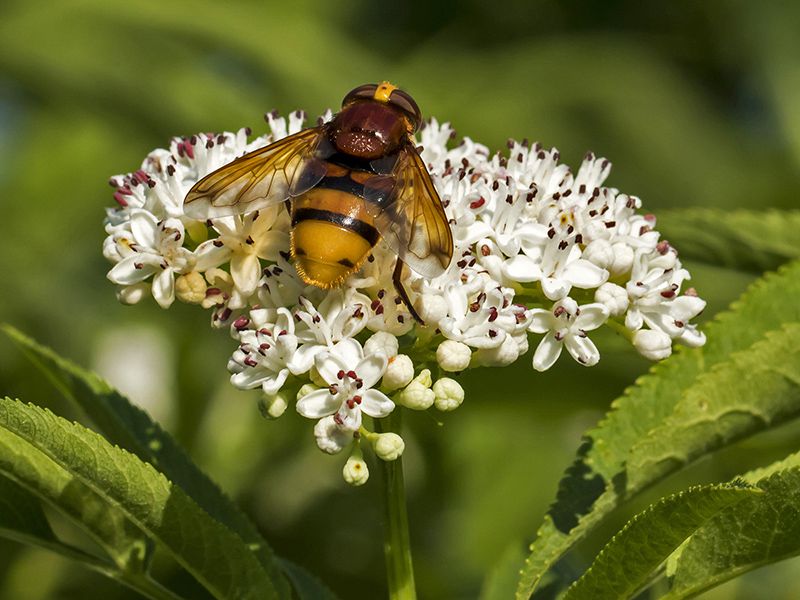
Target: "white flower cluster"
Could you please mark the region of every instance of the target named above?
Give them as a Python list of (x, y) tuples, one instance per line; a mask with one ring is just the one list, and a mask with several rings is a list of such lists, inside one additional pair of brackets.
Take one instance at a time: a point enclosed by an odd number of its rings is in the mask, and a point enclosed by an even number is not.
[(654, 216), (640, 213), (641, 200), (602, 185), (610, 172), (610, 162), (589, 153), (575, 175), (559, 161), (558, 151), (509, 141), (507, 155), (493, 154), (468, 138), (451, 148), (452, 128), (432, 120), (420, 131), (421, 154), (444, 204), (455, 242), (454, 258), (447, 272), (432, 280), (406, 270), (405, 287), (425, 326), (418, 325), (393, 287), (391, 275), (396, 257), (379, 242), (364, 266), (338, 289), (327, 291), (306, 285), (298, 276), (288, 255), (290, 220), (283, 206), (200, 222), (183, 213), (183, 197), (200, 178), (248, 152), (303, 129), (304, 115), (298, 110), (286, 119), (267, 114), (270, 133), (248, 141), (249, 131), (175, 138), (169, 148), (153, 151), (136, 172), (110, 179), (118, 206), (107, 211), (104, 254), (114, 265), (108, 274), (122, 302), (134, 304), (149, 294), (165, 309), (176, 299), (210, 309), (213, 327), (228, 327), (239, 344), (228, 365), (235, 387), (264, 389), (263, 414), (275, 418), (293, 402), (301, 415), (318, 421), (314, 431), (318, 446), (329, 454), (351, 448), (343, 476), (357, 486), (369, 477), (359, 444), (366, 439), (381, 459), (393, 460), (403, 452), (403, 441), (397, 434), (374, 434), (362, 424), (363, 413), (376, 419), (388, 416), (397, 404), (413, 409), (451, 410), (461, 405), (465, 392), (454, 379), (437, 375), (460, 372), (470, 367), (509, 365), (528, 351), (529, 334), (542, 335), (531, 361), (539, 372), (552, 367), (564, 348), (581, 365), (596, 365), (601, 354), (586, 334), (606, 324), (625, 334), (639, 352), (652, 360), (667, 357), (676, 341), (692, 346), (704, 344), (704, 335), (690, 322), (706, 305), (691, 288), (680, 291), (689, 276), (669, 242), (659, 239)]

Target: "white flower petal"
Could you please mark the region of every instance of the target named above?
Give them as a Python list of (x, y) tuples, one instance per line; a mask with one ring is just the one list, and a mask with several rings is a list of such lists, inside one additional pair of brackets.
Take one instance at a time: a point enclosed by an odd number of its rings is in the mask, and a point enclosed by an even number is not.
[(542, 291), (547, 298), (551, 300), (560, 300), (569, 294), (572, 284), (565, 279), (561, 279), (549, 277), (546, 277), (541, 280)]
[(274, 395), (281, 389), (287, 378), (289, 373), (288, 369), (285, 368), (280, 370), (277, 374), (272, 374), (262, 382), (262, 388), (265, 393), (269, 395)]
[(594, 343), (587, 337), (579, 335), (568, 335), (564, 341), (564, 345), (566, 346), (568, 351), (576, 361), (585, 366), (593, 366), (599, 361), (600, 355)]
[(531, 282), (536, 281), (542, 278), (542, 272), (539, 264), (532, 260), (527, 255), (518, 255), (506, 261), (503, 265), (503, 270), (506, 276), (511, 279), (520, 282)]
[(533, 309), (530, 311), (531, 317), (531, 322), (529, 326), (529, 330), (534, 333), (543, 334), (545, 333), (555, 326), (554, 323), (555, 319), (551, 311), (543, 309)]
[(131, 230), (137, 243), (142, 246), (148, 248), (156, 248), (157, 243), (156, 238), (156, 233), (158, 229), (158, 222), (156, 218), (153, 214), (146, 210), (136, 209), (131, 212), (131, 218), (130, 222)]
[(258, 258), (255, 254), (246, 254), (238, 252), (232, 255), (230, 262), (230, 270), (234, 283), (244, 296), (248, 296), (255, 292), (261, 275), (261, 267)]
[(171, 269), (164, 269), (154, 277), (152, 289), (154, 298), (162, 308), (168, 308), (173, 302), (175, 298), (174, 275)]
[(388, 364), (388, 358), (382, 353), (376, 353), (364, 358), (356, 367), (355, 371), (362, 380), (365, 388), (371, 388), (378, 382), (385, 372)]
[(375, 418), (382, 418), (390, 414), (394, 409), (395, 405), (393, 401), (389, 399), (386, 395), (379, 391), (374, 389), (369, 389), (362, 394), (361, 410), (368, 415)]
[(151, 258), (148, 262), (143, 262), (148, 259), (148, 255), (134, 254), (123, 259), (112, 268), (106, 276), (112, 282), (119, 285), (131, 285), (146, 279), (161, 267)]
[(296, 408), (297, 412), (303, 416), (309, 418), (319, 418), (334, 414), (341, 405), (341, 399), (331, 394), (328, 389), (321, 389), (308, 394), (297, 401)]
[(553, 332), (550, 332), (541, 340), (534, 354), (532, 364), (534, 369), (541, 372), (548, 370), (556, 361), (560, 355), (563, 347), (562, 343), (556, 340)]
[(335, 384), (340, 381), (338, 377), (339, 372), (343, 371), (347, 372), (349, 369), (346, 363), (343, 362), (339, 356), (329, 351), (319, 353), (315, 356), (314, 363), (317, 370), (322, 378), (329, 384)]
[(609, 314), (608, 310), (605, 305), (598, 303), (594, 303), (580, 306), (580, 313), (576, 318), (574, 322), (574, 327), (586, 331), (590, 331), (596, 329), (601, 326), (607, 321)]
[(563, 272), (562, 277), (576, 287), (583, 289), (596, 288), (607, 280), (609, 276), (608, 271), (584, 259), (578, 259), (569, 263), (565, 268)]

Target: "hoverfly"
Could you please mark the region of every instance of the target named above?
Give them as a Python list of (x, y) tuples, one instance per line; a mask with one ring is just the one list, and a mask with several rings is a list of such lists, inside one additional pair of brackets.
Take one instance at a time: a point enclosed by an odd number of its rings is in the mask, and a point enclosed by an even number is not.
[(298, 274), (307, 283), (325, 289), (335, 288), (359, 268), (381, 238), (398, 257), (393, 276), (394, 286), (415, 319), (422, 324), (402, 284), (403, 266), (407, 265), (423, 277), (434, 278), (449, 266), (453, 252), (452, 234), (440, 199), (412, 138), (422, 121), (420, 109), (410, 95), (387, 82), (358, 86), (344, 97), (341, 110), (332, 120), (317, 127), (309, 128), (245, 155), (206, 176), (194, 185), (185, 198), (185, 211), (188, 216), (202, 220), (251, 212), (284, 202), (290, 212), (292, 225), (290, 249)]

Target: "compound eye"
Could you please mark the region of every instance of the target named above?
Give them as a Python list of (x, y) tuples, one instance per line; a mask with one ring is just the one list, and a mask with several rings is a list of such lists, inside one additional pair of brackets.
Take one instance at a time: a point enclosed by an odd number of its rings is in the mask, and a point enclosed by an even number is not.
[(359, 100), (372, 99), (379, 85), (375, 84), (364, 84), (353, 89), (345, 96), (342, 102), (342, 106), (343, 108), (349, 104)]
[(419, 107), (412, 97), (407, 93), (399, 89), (395, 89), (390, 96), (389, 103), (402, 111), (411, 121), (415, 133), (421, 124), (422, 120), (422, 116)]

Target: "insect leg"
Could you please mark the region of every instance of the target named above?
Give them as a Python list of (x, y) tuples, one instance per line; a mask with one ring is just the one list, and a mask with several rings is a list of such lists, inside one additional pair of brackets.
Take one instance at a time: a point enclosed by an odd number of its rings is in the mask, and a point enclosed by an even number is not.
[(425, 323), (421, 318), (411, 303), (407, 293), (403, 285), (401, 280), (405, 264), (398, 256), (392, 279), (396, 290), (405, 304), (413, 318), (421, 325), (424, 327)]

